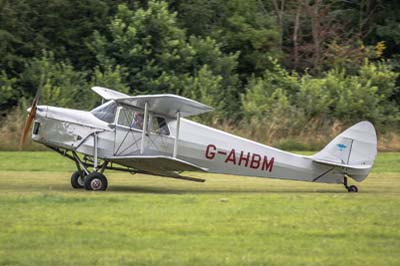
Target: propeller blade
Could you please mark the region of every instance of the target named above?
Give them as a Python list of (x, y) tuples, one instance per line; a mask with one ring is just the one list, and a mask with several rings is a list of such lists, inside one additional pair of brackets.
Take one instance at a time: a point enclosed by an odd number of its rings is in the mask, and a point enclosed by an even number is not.
[(36, 92), (35, 97), (32, 104), (28, 115), (26, 120), (25, 125), (20, 138), (19, 145), (19, 149), (21, 150), (24, 144), (30, 128), (33, 121), (36, 115), (37, 108), (39, 101), (41, 90), (43, 86), (45, 78), (45, 74), (42, 74), (41, 76), (39, 85)]
[(19, 144), (19, 149), (21, 150), (23, 145), (24, 145), (26, 138), (32, 123), (35, 117), (37, 108), (38, 99), (34, 99), (34, 101), (30, 109), (31, 109), (28, 115), (26, 120), (24, 129), (23, 129)]

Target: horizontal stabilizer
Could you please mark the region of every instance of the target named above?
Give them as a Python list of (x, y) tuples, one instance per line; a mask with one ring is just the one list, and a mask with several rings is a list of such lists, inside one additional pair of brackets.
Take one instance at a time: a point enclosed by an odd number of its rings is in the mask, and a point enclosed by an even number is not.
[(368, 169), (372, 167), (372, 165), (351, 165), (335, 162), (323, 160), (313, 159), (314, 162), (326, 165), (333, 166), (341, 167), (346, 168), (358, 170), (363, 170)]

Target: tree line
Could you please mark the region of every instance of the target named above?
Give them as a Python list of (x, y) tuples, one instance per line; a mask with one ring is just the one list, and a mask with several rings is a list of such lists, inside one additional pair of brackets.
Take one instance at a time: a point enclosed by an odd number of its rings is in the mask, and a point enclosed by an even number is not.
[(144, 0), (96, 0), (0, 0), (0, 111), (3, 116), (16, 106), (32, 99), (38, 86), (42, 87), (41, 103), (83, 109), (93, 108), (99, 101), (88, 88), (93, 85), (104, 86), (134, 95), (149, 93), (174, 93), (192, 98), (215, 107), (215, 113), (202, 116), (200, 120), (214, 125), (233, 124), (245, 129), (263, 130), (261, 125), (268, 125), (268, 130), (282, 136), (294, 134), (311, 122), (328, 127), (338, 122), (346, 125), (364, 119), (370, 120), (384, 130), (391, 129), (398, 130), (400, 122), (399, 56), (400, 40), (399, 16), (400, 2), (379, 0), (344, 1), (338, 0), (230, 0), (170, 0), (166, 1)]

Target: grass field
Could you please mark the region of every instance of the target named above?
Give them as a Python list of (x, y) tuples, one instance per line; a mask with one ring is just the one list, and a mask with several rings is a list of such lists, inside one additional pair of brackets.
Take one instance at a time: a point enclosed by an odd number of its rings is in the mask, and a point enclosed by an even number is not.
[(81, 190), (73, 190), (70, 186), (69, 176), (74, 169), (74, 164), (58, 155), (47, 152), (0, 152), (0, 265), (364, 265), (400, 265), (400, 153), (380, 153), (372, 173), (365, 182), (359, 184), (360, 193), (347, 193), (341, 185), (316, 184), (288, 181), (247, 178), (234, 176), (193, 174), (208, 179), (205, 183), (195, 183), (150, 176), (111, 172), (107, 173), (110, 189), (106, 192), (89, 192)]

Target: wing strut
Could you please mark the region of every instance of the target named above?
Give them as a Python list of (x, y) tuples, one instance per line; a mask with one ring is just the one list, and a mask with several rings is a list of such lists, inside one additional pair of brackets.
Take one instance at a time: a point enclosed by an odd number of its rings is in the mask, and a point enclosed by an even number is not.
[(143, 154), (144, 152), (145, 137), (146, 135), (148, 120), (148, 102), (145, 102), (144, 111), (144, 121), (142, 131), (142, 136), (141, 143), (140, 154)]
[(98, 163), (98, 143), (97, 132), (94, 132), (93, 136), (94, 138), (94, 150), (93, 155), (94, 153), (93, 157), (94, 163), (93, 161), (94, 167), (93, 165), (94, 171), (97, 171)]
[(180, 118), (181, 114), (179, 110), (178, 110), (176, 114), (177, 123), (176, 126), (176, 132), (174, 146), (173, 154), (173, 158), (176, 158), (178, 150), (178, 142), (180, 126)]

